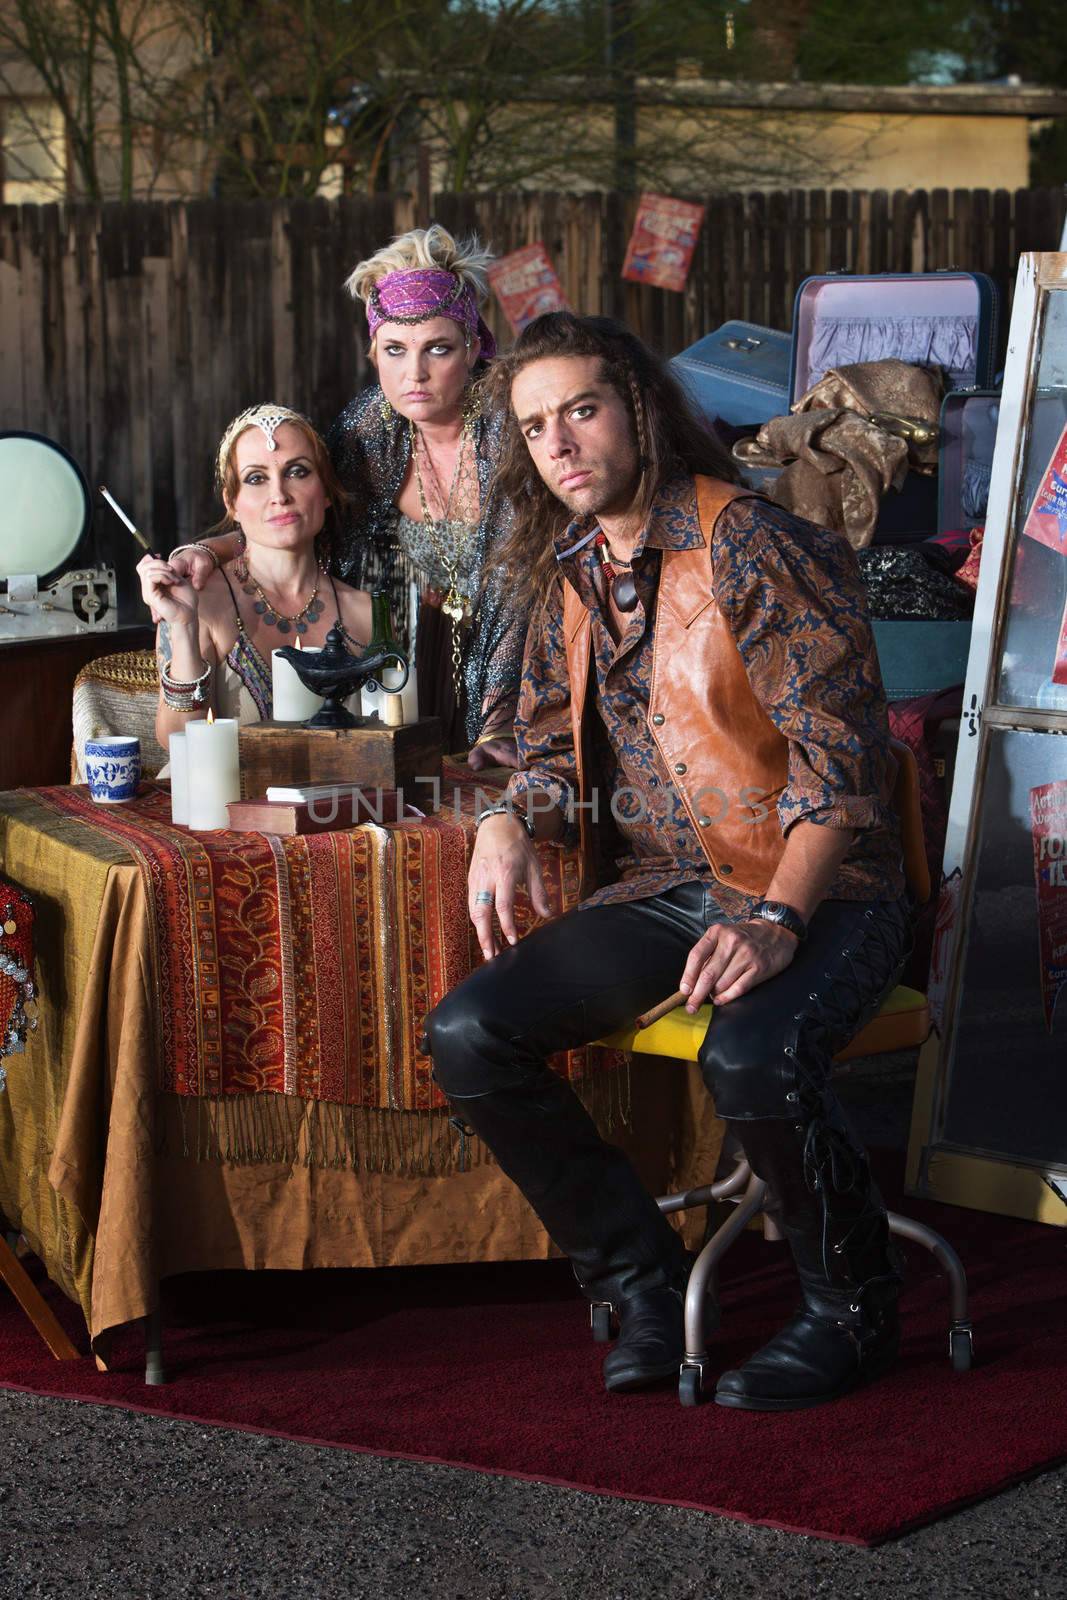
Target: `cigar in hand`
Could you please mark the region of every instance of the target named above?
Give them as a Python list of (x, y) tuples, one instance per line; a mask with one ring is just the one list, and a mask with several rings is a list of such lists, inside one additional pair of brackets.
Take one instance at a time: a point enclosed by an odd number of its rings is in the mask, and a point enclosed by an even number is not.
[(635, 1031), (640, 1031), (650, 1026), (672, 1011), (685, 1003), (688, 997), (682, 990), (676, 992), (652, 1008), (637, 1017), (634, 1024)]

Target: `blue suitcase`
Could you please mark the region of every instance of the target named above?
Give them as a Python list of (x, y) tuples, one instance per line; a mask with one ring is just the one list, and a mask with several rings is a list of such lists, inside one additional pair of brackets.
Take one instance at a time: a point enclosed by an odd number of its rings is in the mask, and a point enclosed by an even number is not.
[(791, 335), (743, 321), (729, 321), (670, 360), (671, 368), (701, 415), (711, 424), (717, 419), (733, 428), (758, 425), (789, 410), (789, 382), (792, 339)]

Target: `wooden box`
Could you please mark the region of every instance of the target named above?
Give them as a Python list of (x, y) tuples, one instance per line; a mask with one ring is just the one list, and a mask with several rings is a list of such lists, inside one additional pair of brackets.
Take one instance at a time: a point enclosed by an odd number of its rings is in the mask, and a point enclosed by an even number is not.
[(403, 790), (405, 799), (425, 810), (433, 809), (442, 769), (442, 732), (439, 718), (420, 718), (417, 722), (393, 728), (368, 717), (363, 725), (352, 729), (312, 729), (296, 724), (266, 721), (241, 727), (239, 734), (242, 799), (255, 800), (265, 797), (268, 786), (298, 786), (326, 783), (357, 785), (364, 790)]

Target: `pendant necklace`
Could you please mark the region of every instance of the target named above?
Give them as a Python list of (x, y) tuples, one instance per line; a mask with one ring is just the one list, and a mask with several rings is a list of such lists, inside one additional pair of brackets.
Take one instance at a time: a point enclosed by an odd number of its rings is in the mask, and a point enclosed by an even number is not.
[(601, 532), (596, 535), (594, 544), (601, 568), (610, 585), (612, 601), (619, 612), (626, 613), (633, 611), (638, 604), (638, 596), (631, 568), (626, 564), (612, 560), (606, 536)]
[[(309, 625), (314, 624), (323, 613), (324, 605), (319, 598), (319, 581), (304, 605), (294, 616), (282, 613), (268, 598), (263, 588), (245, 564), (246, 582), (242, 584), (242, 592), (254, 599), (253, 610), (267, 626), (275, 627), (281, 634), (288, 634), (292, 628), (299, 635), (306, 633)], [(321, 579), (322, 569), (320, 564), (319, 575)]]
[[(455, 466), (441, 524), (443, 544), (438, 541), (438, 524), (430, 509), (423, 480), (419, 456), (420, 437), (431, 470), (437, 477), (429, 451), (414, 422), (409, 419), (411, 455), (420, 507), (431, 545), (445, 573), (448, 586), (441, 607), (450, 624), (453, 693), (458, 706), (461, 700), (463, 667), (461, 626), (472, 618), (472, 600), (460, 587), (459, 559), (461, 553), (459, 519), (452, 523), (452, 507), (459, 487), (461, 497), (464, 489), (470, 498), (470, 480), (475, 467), (475, 452), (472, 419), (464, 417)], [(450, 553), (447, 540), (451, 528), (453, 541)], [(439, 499), (443, 498), (438, 480)]]
[[(409, 420), (411, 451), (421, 512), (433, 548), (446, 574), (448, 588), (441, 608), (454, 624), (469, 620), (472, 613), (471, 599), (460, 589), (459, 572), (459, 539), (456, 535), (451, 560), (447, 550), (442, 548), (437, 539), (438, 524), (430, 509), (423, 480), (418, 447), (421, 436), (414, 422)], [(464, 422), (451, 484), (441, 520), (446, 535), (452, 520), (452, 507), (457, 488), (469, 475), (469, 467), (465, 470), (468, 453), (473, 456), (472, 431), (468, 423)], [(427, 449), (427, 461), (433, 471), (432, 459)]]

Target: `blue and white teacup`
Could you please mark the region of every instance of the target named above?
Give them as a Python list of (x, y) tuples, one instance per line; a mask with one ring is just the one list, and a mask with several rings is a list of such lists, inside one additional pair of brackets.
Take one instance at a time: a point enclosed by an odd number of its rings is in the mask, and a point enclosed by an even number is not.
[(87, 781), (91, 797), (96, 803), (109, 804), (125, 803), (135, 798), (141, 779), (141, 758), (139, 738), (130, 736), (106, 736), (86, 740), (84, 762)]

